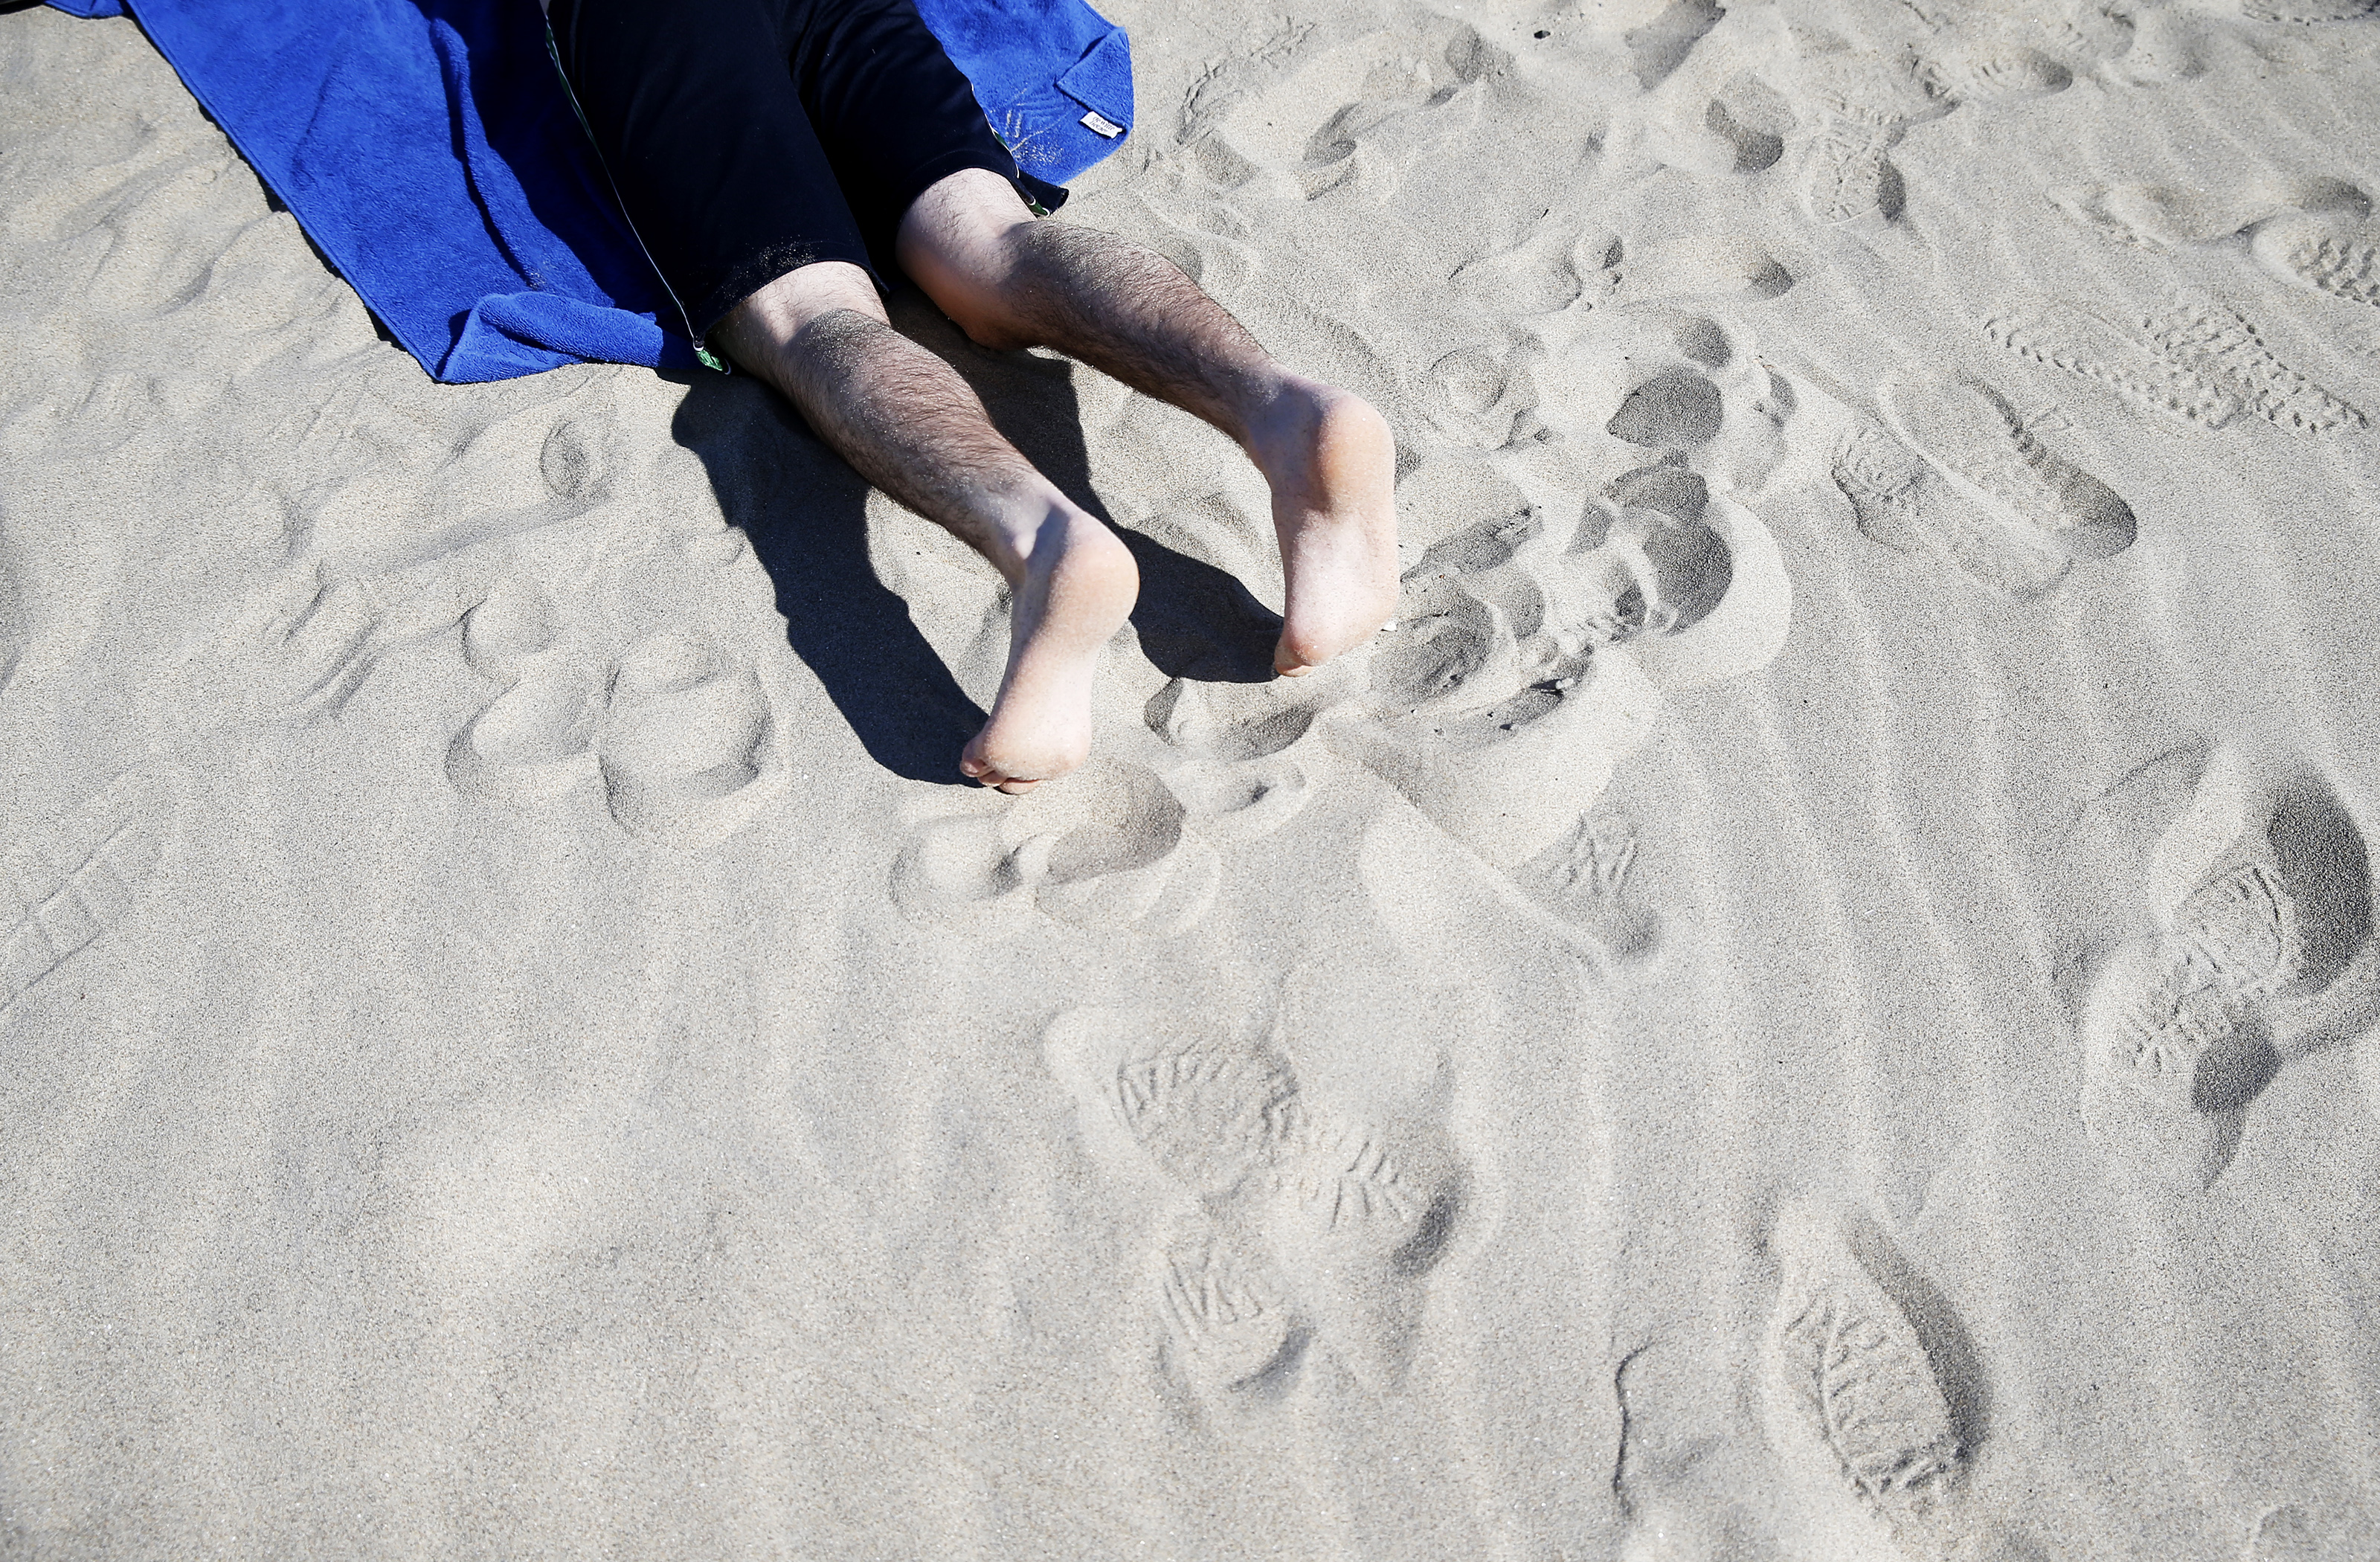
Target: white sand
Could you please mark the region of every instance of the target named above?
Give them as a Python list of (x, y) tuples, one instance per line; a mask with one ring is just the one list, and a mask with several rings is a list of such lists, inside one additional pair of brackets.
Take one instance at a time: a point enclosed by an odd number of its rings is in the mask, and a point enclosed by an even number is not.
[[(1354, 665), (1291, 688), (1253, 682), (1279, 597), (1260, 487), (1219, 434), (1056, 360), (980, 354), (913, 302), (902, 322), (960, 364), (1051, 474), (1140, 539), (1147, 595), (1103, 671), (1095, 763), (1019, 802), (947, 784), (1002, 651), (996, 579), (951, 541), (862, 490), (752, 383), (577, 369), (488, 388), (435, 387), (375, 329), (128, 21), (0, 19), (0, 1553), (12, 1557), (2352, 1558), (2380, 1557), (2380, 1050), (2365, 841), (2379, 808), (2380, 25), (2357, 0), (1779, 4), (1165, 6), (1113, 1), (1135, 37), (1141, 126), (1068, 213), (1163, 250), (1290, 360), (1377, 398), (1399, 430), (1410, 592), (1398, 630)], [(1702, 520), (1726, 547), (1718, 609), (1682, 632), (1580, 654), (1594, 543), (1623, 505)]]

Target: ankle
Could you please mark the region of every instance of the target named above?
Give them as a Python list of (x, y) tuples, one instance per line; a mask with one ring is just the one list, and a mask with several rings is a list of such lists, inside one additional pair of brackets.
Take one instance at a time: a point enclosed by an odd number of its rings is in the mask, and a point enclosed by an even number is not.
[(1331, 399), (1346, 395), (1328, 384), (1284, 372), (1251, 396), (1240, 441), (1253, 461), (1270, 478), (1310, 459)]
[(1091, 528), (1099, 528), (1099, 521), (1061, 496), (1054, 494), (1020, 494), (999, 506), (987, 529), (994, 543), (985, 553), (1013, 588), (1022, 584), (1035, 567), (1037, 559), (1043, 567), (1052, 563)]

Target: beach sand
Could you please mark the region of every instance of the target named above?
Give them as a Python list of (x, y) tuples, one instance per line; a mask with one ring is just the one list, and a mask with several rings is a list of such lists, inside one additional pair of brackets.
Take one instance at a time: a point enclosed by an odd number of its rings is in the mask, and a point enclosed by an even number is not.
[[(959, 544), (867, 490), (753, 381), (588, 367), (476, 388), (431, 384), (310, 248), (129, 21), (0, 15), (0, 1556), (28, 1557), (2352, 1559), (2380, 1556), (2380, 989), (2366, 842), (2379, 824), (2380, 21), (2366, 0), (1415, 4), (1111, 6), (1135, 42), (1140, 123), (1066, 212), (1170, 255), (1290, 362), (1372, 397), (1397, 429), (1406, 604), (1374, 648), (1294, 684), (1265, 680), (1281, 589), (1261, 484), (1222, 435), (1058, 358), (978, 351), (913, 296), (895, 320), (962, 369), (1028, 455), (1132, 542), (1146, 587), (1101, 671), (1092, 764), (1019, 800), (954, 784), (1005, 649), (999, 580)], [(1592, 564), (1647, 524), (1707, 544), (1634, 604), (1597, 597)], [(1595, 614), (1635, 609), (1648, 632), (1593, 645)]]

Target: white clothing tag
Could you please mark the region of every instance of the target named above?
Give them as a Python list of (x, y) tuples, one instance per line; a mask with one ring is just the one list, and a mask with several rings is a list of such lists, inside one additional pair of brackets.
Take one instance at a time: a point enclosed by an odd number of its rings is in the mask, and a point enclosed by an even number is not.
[(1079, 122), (1103, 138), (1115, 139), (1124, 134), (1124, 128), (1111, 121), (1095, 111), (1087, 111)]

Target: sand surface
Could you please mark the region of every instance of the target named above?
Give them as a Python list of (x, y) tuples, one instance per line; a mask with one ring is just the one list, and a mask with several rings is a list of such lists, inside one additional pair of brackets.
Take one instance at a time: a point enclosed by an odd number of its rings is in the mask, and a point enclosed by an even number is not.
[[(1322, 677), (1264, 681), (1280, 588), (1260, 484), (1217, 433), (1056, 358), (978, 352), (914, 298), (895, 316), (971, 377), (1027, 453), (1132, 540), (1147, 587), (1102, 672), (1093, 765), (1020, 801), (953, 784), (1004, 648), (998, 580), (953, 542), (867, 492), (752, 381), (583, 368), (489, 387), (437, 387), (382, 336), (128, 21), (0, 15), (0, 1555), (16, 1557), (2359, 1559), (2380, 1556), (2380, 989), (2365, 841), (2380, 824), (2380, 24), (2366, 0), (1423, 4), (1109, 4), (1134, 34), (1141, 124), (1068, 211), (1171, 255), (1285, 358), (1372, 397), (1397, 427), (1408, 595), (1394, 633)], [(1623, 591), (1608, 567), (1647, 526), (1702, 550)]]

